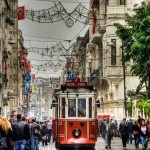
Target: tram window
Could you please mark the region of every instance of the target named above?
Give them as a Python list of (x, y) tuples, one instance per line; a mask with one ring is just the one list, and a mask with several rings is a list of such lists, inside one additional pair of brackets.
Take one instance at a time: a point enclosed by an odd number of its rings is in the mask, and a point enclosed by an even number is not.
[(92, 98), (89, 98), (89, 118), (92, 118)]
[(65, 118), (65, 98), (62, 98), (62, 118)]
[(78, 117), (86, 117), (86, 99), (78, 99)]
[(76, 99), (68, 99), (68, 117), (76, 117)]

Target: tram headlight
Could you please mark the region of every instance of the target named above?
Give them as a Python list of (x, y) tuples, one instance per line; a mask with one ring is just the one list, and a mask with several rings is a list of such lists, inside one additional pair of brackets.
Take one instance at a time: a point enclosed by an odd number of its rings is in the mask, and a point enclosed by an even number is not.
[(82, 136), (81, 135), (81, 130), (79, 129), (74, 129), (73, 132), (73, 136), (78, 137)]

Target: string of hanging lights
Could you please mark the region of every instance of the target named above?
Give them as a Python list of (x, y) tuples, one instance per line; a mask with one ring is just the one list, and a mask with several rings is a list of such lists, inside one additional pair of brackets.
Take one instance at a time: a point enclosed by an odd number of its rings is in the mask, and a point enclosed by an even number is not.
[[(79, 22), (87, 25), (88, 24), (92, 24), (93, 16), (93, 11), (88, 9), (83, 5), (80, 2), (77, 6), (72, 12), (67, 12), (67, 11), (64, 6), (63, 6), (61, 2), (55, 3), (54, 1), (54, 6), (51, 7), (47, 9), (37, 10), (25, 10), (25, 17), (30, 20), (41, 23), (52, 23), (64, 20), (67, 27), (70, 28), (77, 22)], [(99, 15), (99, 19), (99, 20), (103, 20), (103, 17), (100, 17), (102, 15)], [(99, 13), (95, 12), (96, 15), (98, 15), (98, 14)]]

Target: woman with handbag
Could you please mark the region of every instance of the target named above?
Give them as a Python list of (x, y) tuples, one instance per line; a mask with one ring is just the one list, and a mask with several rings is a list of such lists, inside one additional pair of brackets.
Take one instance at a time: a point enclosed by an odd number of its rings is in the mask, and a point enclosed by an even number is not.
[(150, 119), (148, 119), (147, 122), (148, 134), (148, 142), (147, 146), (148, 150), (150, 150)]
[(133, 128), (133, 132), (135, 144), (135, 149), (139, 149), (139, 145), (140, 131), (140, 126), (138, 122), (138, 120), (134, 120)]
[(142, 150), (146, 150), (147, 149), (148, 137), (148, 129), (146, 123), (144, 119), (141, 120), (140, 129), (140, 138), (142, 145)]
[(48, 141), (47, 132), (47, 122), (44, 122), (44, 125), (43, 123), (41, 131), (42, 143), (43, 147), (45, 145), (49, 145), (46, 143), (48, 143), (47, 139)]
[(4, 149), (2, 150), (10, 150), (11, 148), (11, 142), (10, 138), (12, 131), (11, 124), (10, 123), (6, 118), (2, 117), (1, 119), (0, 117), (0, 147)]

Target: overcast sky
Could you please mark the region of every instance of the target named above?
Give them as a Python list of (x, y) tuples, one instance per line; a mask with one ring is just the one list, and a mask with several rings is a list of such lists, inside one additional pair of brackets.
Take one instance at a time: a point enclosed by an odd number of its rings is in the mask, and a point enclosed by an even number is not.
[[(59, 42), (62, 42), (66, 49), (69, 47), (69, 43), (63, 40), (75, 40), (78, 35), (80, 36), (84, 36), (85, 32), (87, 31), (88, 27), (83, 24), (78, 22), (73, 25), (73, 27), (69, 28), (66, 26), (64, 21), (63, 20), (58, 22), (52, 23), (39, 23), (31, 21), (30, 20), (26, 18), (25, 20), (20, 20), (19, 23), (19, 29), (21, 29), (23, 34), (24, 40), (24, 45), (26, 48), (35, 47), (43, 48), (50, 47), (55, 44)], [(19, 6), (25, 6), (25, 9), (30, 10), (41, 10), (50, 8), (54, 5), (54, 0), (19, 0)], [(55, 1), (56, 3), (61, 2), (67, 11), (67, 12), (71, 12), (76, 8), (79, 3), (81, 3), (87, 8), (89, 8), (89, 5), (88, 1), (90, 0), (57, 0), (59, 1)], [(47, 62), (43, 60), (48, 60), (52, 59), (49, 57), (43, 57), (40, 55), (36, 53), (29, 53), (28, 58), (31, 62), (31, 64), (42, 64)], [(34, 69), (32, 69), (32, 74), (36, 73), (36, 77), (42, 77), (46, 78), (52, 76), (53, 74), (56, 75), (60, 74), (61, 70), (57, 71), (59, 72), (55, 72), (51, 69), (52, 70), (42, 71), (38, 71)], [(54, 60), (56, 62), (57, 59), (53, 58), (52, 61)], [(53, 41), (59, 41), (57, 42), (51, 42)], [(42, 37), (44, 38), (39, 38)], [(42, 42), (45, 41), (47, 42)]]

